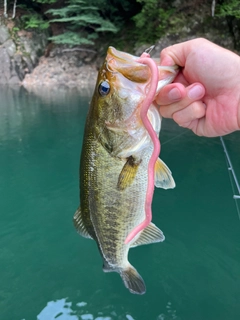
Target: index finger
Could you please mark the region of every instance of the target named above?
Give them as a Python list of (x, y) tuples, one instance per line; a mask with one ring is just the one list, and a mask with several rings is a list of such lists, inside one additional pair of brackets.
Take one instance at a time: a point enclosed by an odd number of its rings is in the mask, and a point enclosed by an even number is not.
[(186, 90), (184, 86), (182, 84), (178, 83), (172, 83), (162, 88), (159, 93), (155, 100), (156, 100), (157, 104), (160, 105), (169, 105), (174, 103), (175, 102), (180, 100), (186, 96)]
[(191, 43), (189, 43), (193, 41), (188, 41), (173, 45), (163, 49), (160, 54), (160, 59), (161, 63), (159, 64), (166, 66), (178, 65), (182, 67), (185, 65), (187, 54), (187, 52), (189, 52), (191, 45)]

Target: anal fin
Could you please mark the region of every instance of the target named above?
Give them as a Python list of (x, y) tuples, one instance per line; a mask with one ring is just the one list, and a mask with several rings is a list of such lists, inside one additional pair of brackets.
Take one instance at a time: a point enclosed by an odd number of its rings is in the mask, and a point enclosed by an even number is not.
[(158, 159), (155, 164), (155, 186), (161, 188), (166, 189), (170, 189), (175, 187), (176, 185), (174, 180), (172, 176), (172, 174), (170, 170), (164, 162), (159, 158)]
[(161, 242), (165, 240), (165, 237), (163, 233), (155, 224), (151, 223), (141, 232), (141, 233), (139, 237), (136, 241), (131, 244), (131, 247), (135, 247), (141, 245), (149, 244), (154, 243)]
[(73, 218), (73, 222), (76, 229), (80, 235), (86, 238), (92, 238), (89, 234), (85, 226), (82, 216), (81, 208), (79, 207), (75, 213)]

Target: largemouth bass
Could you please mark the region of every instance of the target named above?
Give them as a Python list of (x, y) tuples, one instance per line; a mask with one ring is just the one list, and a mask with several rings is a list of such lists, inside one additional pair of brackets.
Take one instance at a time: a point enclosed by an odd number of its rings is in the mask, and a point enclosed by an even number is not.
[[(141, 62), (138, 57), (119, 51), (112, 47), (109, 47), (106, 58), (99, 72), (95, 89), (86, 121), (81, 157), (80, 164), (80, 206), (74, 216), (74, 224), (78, 232), (84, 237), (96, 240), (103, 262), (103, 272), (118, 272), (122, 278), (125, 285), (131, 293), (142, 294), (146, 291), (144, 281), (137, 271), (128, 261), (128, 252), (130, 248), (140, 245), (164, 241), (164, 234), (152, 223), (139, 232), (129, 241), (125, 241), (130, 232), (145, 220), (145, 211), (146, 195), (148, 187), (148, 166), (154, 148), (154, 144), (141, 116), (141, 109), (150, 89), (152, 75), (149, 66)], [(155, 175), (155, 186), (166, 189), (176, 187), (169, 169), (159, 158), (154, 165)], [(177, 72), (175, 67), (156, 67), (159, 81), (155, 94), (165, 85), (172, 82)], [(155, 133), (160, 134), (161, 121), (158, 110), (153, 103), (148, 109), (147, 116)]]

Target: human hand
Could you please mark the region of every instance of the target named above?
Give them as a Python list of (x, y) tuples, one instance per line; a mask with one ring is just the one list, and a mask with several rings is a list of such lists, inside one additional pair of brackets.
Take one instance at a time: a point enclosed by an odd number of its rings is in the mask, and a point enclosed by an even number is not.
[(182, 69), (172, 84), (165, 86), (160, 92), (156, 98), (157, 105), (160, 105), (160, 114), (164, 117), (171, 118), (181, 126), (191, 129), (196, 135), (212, 137), (224, 135), (240, 129), (240, 57), (232, 52), (216, 45), (205, 39), (199, 38), (165, 48), (161, 53), (161, 65), (179, 65)]

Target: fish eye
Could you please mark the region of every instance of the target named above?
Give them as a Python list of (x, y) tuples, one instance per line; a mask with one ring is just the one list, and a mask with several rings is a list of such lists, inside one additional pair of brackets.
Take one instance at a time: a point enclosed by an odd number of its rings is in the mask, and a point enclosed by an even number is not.
[(106, 96), (110, 91), (110, 84), (106, 81), (102, 81), (99, 85), (99, 86), (98, 90), (101, 96)]

